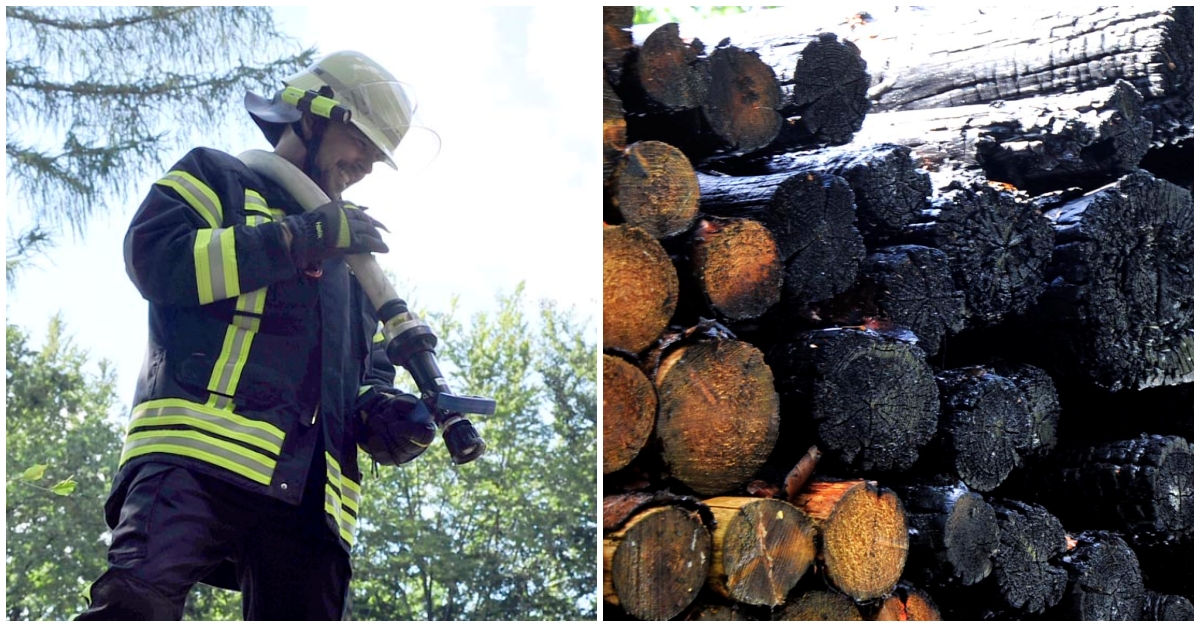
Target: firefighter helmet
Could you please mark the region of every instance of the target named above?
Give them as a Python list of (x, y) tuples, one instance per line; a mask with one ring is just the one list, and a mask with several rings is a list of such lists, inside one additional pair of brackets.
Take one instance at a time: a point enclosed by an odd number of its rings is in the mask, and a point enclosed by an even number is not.
[(387, 70), (361, 53), (350, 51), (330, 53), (303, 70), (283, 80), (284, 86), (270, 101), (250, 92), (246, 95), (245, 106), (272, 145), (277, 144), (285, 126), (300, 120), (303, 109), (344, 122), (344, 116), (376, 146), (393, 169), (397, 169), (397, 150), (410, 131), (420, 131), (421, 138), (408, 144), (423, 144), (413, 152), (428, 153), (432, 147), (432, 155), (417, 156), (415, 160), (430, 161), (440, 147), (440, 139), (435, 132), (419, 124), (416, 118), (416, 99), (411, 86), (399, 81)]

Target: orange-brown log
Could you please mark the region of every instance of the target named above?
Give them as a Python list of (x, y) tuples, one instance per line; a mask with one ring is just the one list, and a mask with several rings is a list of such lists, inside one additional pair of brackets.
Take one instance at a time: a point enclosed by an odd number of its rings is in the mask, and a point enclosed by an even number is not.
[(690, 609), (683, 619), (693, 621), (733, 621), (754, 620), (736, 605), (729, 606), (710, 604), (697, 604)]
[(604, 6), (603, 11), (603, 57), (605, 78), (613, 84), (619, 83), (628, 56), (634, 48), (631, 29), (636, 8), (632, 6)]
[(703, 102), (707, 91), (707, 64), (701, 56), (704, 48), (700, 42), (684, 43), (679, 36), (679, 23), (667, 22), (653, 31), (637, 50), (636, 60), (632, 65), (647, 108), (662, 111), (676, 111), (696, 108)]
[(609, 179), (626, 147), (626, 122), (621, 101), (606, 79), (603, 90), (603, 173), (605, 180)]
[(686, 156), (672, 145), (656, 141), (644, 141), (629, 145), (618, 161), (609, 185), (609, 192), (612, 204), (625, 223), (645, 229), (654, 238), (661, 239), (684, 232), (692, 226), (697, 216), (700, 195), (696, 174)]
[(822, 538), (821, 557), (828, 582), (859, 602), (881, 597), (891, 592), (899, 580), (906, 562), (909, 546), (905, 510), (896, 494), (872, 481), (852, 480), (848, 481), (815, 481), (810, 483), (796, 500), (801, 509), (817, 522)]
[(861, 621), (863, 618), (853, 599), (843, 594), (825, 590), (814, 590), (806, 592), (799, 597), (789, 602), (776, 613), (775, 620), (801, 621)]
[(713, 535), (713, 555), (708, 578), (709, 587), (723, 596), (742, 603), (772, 607), (783, 604), (789, 592), (812, 565), (816, 554), (815, 540), (816, 527), (800, 510), (782, 500), (745, 497), (716, 497), (704, 501), (718, 522)]
[(603, 473), (607, 474), (624, 468), (635, 458), (645, 445), (653, 431), (657, 407), (657, 395), (649, 379), (634, 365), (617, 356), (603, 355), (603, 435)]
[(614, 348), (637, 353), (648, 347), (663, 331), (675, 310), (678, 297), (678, 277), (672, 264), (659, 242), (641, 228), (627, 225), (604, 226), (603, 257), (604, 301), (603, 306), (603, 342), (605, 348)]
[(782, 117), (777, 111), (782, 105), (783, 96), (773, 70), (754, 53), (733, 46), (717, 47), (709, 56), (711, 80), (705, 101), (701, 108), (704, 118), (715, 134), (725, 141), (730, 152), (738, 155), (752, 152), (770, 144), (778, 134), (782, 125)]
[(648, 509), (635, 515), (620, 529), (605, 535), (603, 545), (603, 597), (606, 602), (619, 606), (630, 615), (643, 620), (667, 620), (681, 613), (698, 595), (704, 583), (711, 555), (711, 535), (698, 516), (687, 510), (673, 505)]
[(885, 598), (879, 610), (872, 620), (878, 621), (942, 621), (939, 610), (928, 595), (919, 589), (901, 583), (892, 594)]
[(783, 267), (774, 238), (769, 230), (757, 221), (741, 218), (714, 218), (702, 218), (692, 234), (692, 271), (710, 309), (719, 316), (729, 320), (745, 320), (759, 317), (779, 301), (783, 283)]
[(733, 490), (751, 479), (762, 466), (775, 444), (779, 427), (779, 406), (773, 377), (759, 350), (750, 344), (733, 339), (704, 338), (679, 345), (664, 356), (654, 377), (659, 394), (659, 418), (655, 431), (662, 444), (662, 457), (672, 475), (700, 495), (713, 496)]

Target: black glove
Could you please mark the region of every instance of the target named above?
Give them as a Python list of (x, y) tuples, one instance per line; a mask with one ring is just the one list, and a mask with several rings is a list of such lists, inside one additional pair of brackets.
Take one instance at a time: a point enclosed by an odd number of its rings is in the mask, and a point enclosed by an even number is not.
[(409, 462), (425, 451), (436, 435), (437, 429), (432, 415), (424, 403), (411, 394), (380, 394), (361, 411), (364, 430), (363, 435), (359, 437), (361, 447), (380, 465), (397, 465)]
[(379, 229), (388, 230), (382, 224), (367, 215), (354, 204), (346, 201), (332, 201), (304, 214), (285, 217), (284, 221), (292, 235), (291, 250), (292, 259), (298, 268), (305, 269), (320, 265), (325, 260), (336, 255), (365, 253), (387, 253), (388, 248), (381, 238)]

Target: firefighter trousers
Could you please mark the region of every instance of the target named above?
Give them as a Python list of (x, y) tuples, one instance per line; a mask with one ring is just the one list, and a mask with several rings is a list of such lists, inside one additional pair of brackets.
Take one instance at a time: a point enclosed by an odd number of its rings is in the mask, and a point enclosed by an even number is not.
[(181, 620), (188, 593), (195, 584), (233, 563), (245, 620), (338, 620), (344, 617), (351, 573), (349, 558), (323, 522), (323, 509), (307, 496), (298, 508), (171, 464), (143, 463), (127, 490), (108, 554), (109, 569), (90, 588), (90, 607), (77, 620)]

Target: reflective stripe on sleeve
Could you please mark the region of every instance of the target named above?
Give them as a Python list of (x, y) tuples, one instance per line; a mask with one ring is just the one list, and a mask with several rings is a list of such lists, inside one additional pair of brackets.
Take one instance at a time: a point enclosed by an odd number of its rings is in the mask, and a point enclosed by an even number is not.
[(325, 452), (327, 473), (325, 510), (337, 521), (341, 534), (348, 544), (353, 545), (354, 536), (361, 499), (361, 489), (359, 485), (342, 474), (339, 462), (328, 452)]
[(217, 228), (215, 229), (201, 229), (197, 231), (193, 250), (196, 273), (198, 297), (200, 304), (207, 304), (235, 296), (240, 290), (236, 253), (235, 230), (230, 228)]
[(223, 212), (221, 203), (215, 192), (190, 173), (180, 170), (175, 170), (170, 172), (156, 183), (170, 188), (177, 192), (213, 229), (221, 226), (223, 222)]

